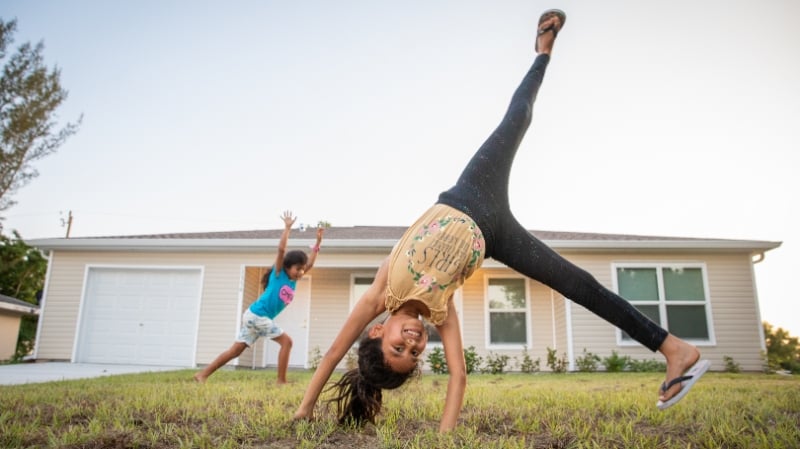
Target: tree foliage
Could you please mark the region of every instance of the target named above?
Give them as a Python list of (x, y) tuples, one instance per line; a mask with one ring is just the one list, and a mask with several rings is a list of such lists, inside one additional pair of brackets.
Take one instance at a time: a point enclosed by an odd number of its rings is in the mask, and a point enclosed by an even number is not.
[(775, 328), (767, 322), (763, 322), (764, 331), (766, 343), (768, 363), (771, 369), (782, 369), (787, 370), (793, 373), (800, 373), (800, 338), (791, 336), (788, 331), (779, 327)]
[(34, 304), (38, 302), (37, 295), (43, 288), (47, 262), (43, 254), (38, 250), (26, 244), (16, 230), (12, 239), (0, 234), (0, 294), (8, 296)]
[[(18, 233), (14, 231), (14, 238), (8, 238), (0, 233), (0, 293), (33, 304), (38, 304), (38, 296), (43, 288), (47, 266), (47, 261), (41, 252), (25, 243)], [(34, 345), (37, 322), (37, 316), (24, 316), (20, 324), (20, 329), (17, 346), (13, 360), (19, 360), (30, 352)]]
[(78, 128), (81, 118), (76, 123), (68, 123), (60, 129), (56, 128), (56, 110), (67, 97), (67, 91), (60, 86), (60, 70), (56, 68), (48, 69), (44, 63), (42, 41), (35, 45), (26, 42), (19, 46), (15, 52), (9, 52), (16, 29), (16, 19), (6, 22), (0, 17), (0, 60), (3, 64), (0, 80), (0, 213), (14, 205), (11, 195), (39, 175), (32, 162), (54, 153)]

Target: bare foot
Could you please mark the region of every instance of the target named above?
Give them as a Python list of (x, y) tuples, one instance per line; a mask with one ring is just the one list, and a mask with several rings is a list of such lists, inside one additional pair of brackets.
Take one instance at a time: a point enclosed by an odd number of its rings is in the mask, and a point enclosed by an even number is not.
[[(665, 356), (667, 365), (666, 378), (667, 383), (671, 380), (681, 376), (693, 365), (700, 359), (700, 351), (694, 346), (670, 334), (658, 350)], [(659, 386), (659, 400), (665, 402), (677, 394), (681, 389), (681, 384), (677, 383), (666, 391), (662, 391)]]
[(205, 382), (207, 379), (207, 377), (202, 375), (202, 373), (201, 372), (197, 372), (193, 377), (196, 382), (201, 383), (205, 383)]
[(561, 11), (553, 10), (548, 10), (540, 17), (537, 32), (537, 37), (535, 49), (540, 54), (551, 54), (554, 42), (557, 35), (563, 26), (565, 17)]

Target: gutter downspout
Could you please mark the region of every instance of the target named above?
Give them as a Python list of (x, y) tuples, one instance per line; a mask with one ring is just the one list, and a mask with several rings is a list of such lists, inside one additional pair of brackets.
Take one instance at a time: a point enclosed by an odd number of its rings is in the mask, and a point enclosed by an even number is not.
[(572, 301), (564, 298), (565, 315), (567, 344), (568, 370), (571, 371), (575, 371), (576, 369), (575, 356), (574, 349), (573, 332), (571, 310)]
[(754, 266), (757, 264), (762, 262), (765, 258), (765, 253), (763, 251), (757, 254), (757, 259), (753, 261), (751, 255), (751, 276), (754, 288), (755, 301), (758, 306), (756, 311), (759, 325), (758, 327), (760, 342), (761, 340), (761, 349), (765, 358), (767, 350), (766, 345), (766, 340), (763, 323), (760, 311), (760, 302), (758, 296), (758, 290)]

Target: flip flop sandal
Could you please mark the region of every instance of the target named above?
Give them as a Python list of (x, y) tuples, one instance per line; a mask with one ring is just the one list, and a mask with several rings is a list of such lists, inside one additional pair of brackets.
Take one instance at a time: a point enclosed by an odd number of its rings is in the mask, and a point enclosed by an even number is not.
[(656, 404), (659, 410), (664, 410), (670, 407), (676, 403), (688, 393), (690, 389), (710, 367), (710, 360), (699, 360), (681, 376), (673, 379), (668, 382), (664, 382), (661, 387), (661, 392), (666, 392), (677, 383), (681, 383), (681, 390), (675, 395), (666, 401), (659, 400)]
[(535, 50), (538, 54), (538, 36), (539, 36), (551, 31), (553, 32), (555, 38), (560, 30), (564, 26), (566, 19), (566, 14), (562, 11), (558, 9), (549, 9), (544, 12), (540, 17), (538, 24), (539, 27), (547, 20), (552, 17), (558, 17), (560, 21), (560, 26), (556, 27), (557, 26), (552, 25), (542, 30), (538, 30), (537, 35), (537, 39), (535, 45)]

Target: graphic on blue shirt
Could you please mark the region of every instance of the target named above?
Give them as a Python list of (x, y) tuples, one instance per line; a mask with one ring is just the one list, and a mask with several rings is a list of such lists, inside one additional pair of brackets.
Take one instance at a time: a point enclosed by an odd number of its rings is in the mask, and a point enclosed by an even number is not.
[(273, 319), (293, 300), (296, 286), (296, 281), (289, 278), (284, 269), (276, 277), (274, 268), (273, 269), (266, 289), (258, 299), (248, 308), (256, 315)]

